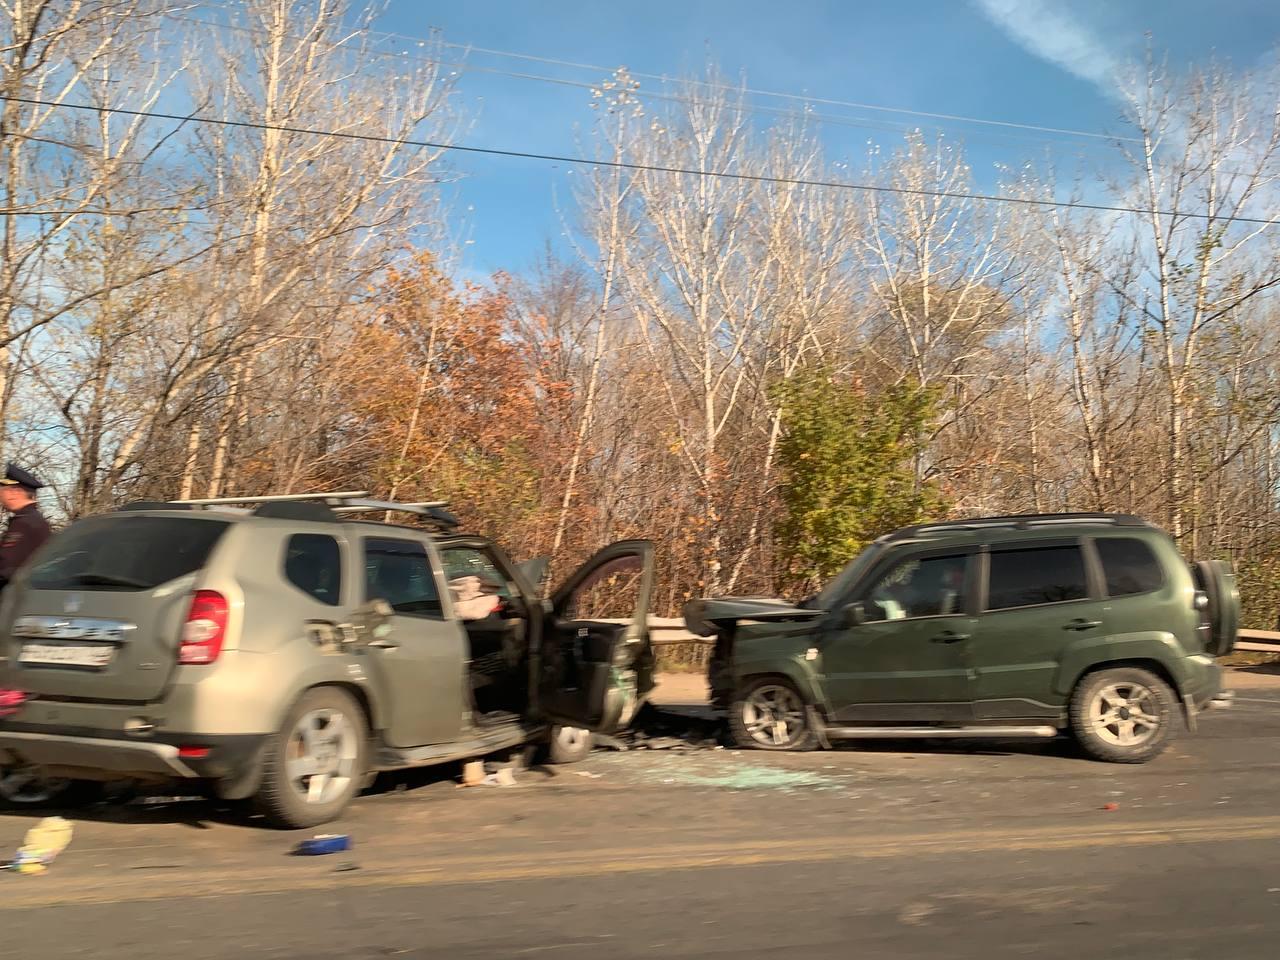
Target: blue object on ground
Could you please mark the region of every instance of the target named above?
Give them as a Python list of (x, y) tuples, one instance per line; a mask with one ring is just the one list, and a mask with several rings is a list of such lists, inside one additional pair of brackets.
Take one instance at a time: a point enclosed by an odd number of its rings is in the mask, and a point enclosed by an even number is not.
[(300, 843), (294, 852), (300, 855), (325, 855), (350, 850), (352, 845), (350, 837), (346, 835), (318, 835)]

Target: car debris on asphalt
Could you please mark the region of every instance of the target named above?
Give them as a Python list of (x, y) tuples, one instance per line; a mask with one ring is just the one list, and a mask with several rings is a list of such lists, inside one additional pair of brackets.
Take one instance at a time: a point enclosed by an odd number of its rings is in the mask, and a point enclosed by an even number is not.
[(636, 713), (628, 727), (611, 736), (595, 735), (596, 746), (617, 751), (644, 750), (681, 752), (694, 750), (723, 749), (725, 732), (723, 721), (714, 717), (661, 709), (648, 701)]
[(518, 761), (499, 764), (493, 763), (487, 764), (483, 761), (472, 761), (464, 764), (462, 776), (458, 786), (464, 788), (483, 786), (511, 787), (517, 785), (516, 770), (521, 769)]
[(301, 841), (294, 850), (295, 855), (306, 856), (322, 856), (350, 850), (352, 846), (350, 835), (340, 834), (320, 834), (308, 839)]
[(0, 869), (23, 874), (42, 874), (69, 845), (74, 831), (73, 824), (61, 817), (55, 816), (45, 818), (28, 830), (14, 859), (2, 865)]

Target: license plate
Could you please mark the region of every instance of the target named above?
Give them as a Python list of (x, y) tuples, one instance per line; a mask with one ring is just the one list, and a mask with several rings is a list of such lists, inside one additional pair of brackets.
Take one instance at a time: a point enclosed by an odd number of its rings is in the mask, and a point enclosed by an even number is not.
[(114, 646), (98, 644), (69, 644), (25, 643), (22, 647), (19, 659), (20, 663), (58, 666), (81, 667), (95, 669), (103, 669), (111, 663), (115, 650)]

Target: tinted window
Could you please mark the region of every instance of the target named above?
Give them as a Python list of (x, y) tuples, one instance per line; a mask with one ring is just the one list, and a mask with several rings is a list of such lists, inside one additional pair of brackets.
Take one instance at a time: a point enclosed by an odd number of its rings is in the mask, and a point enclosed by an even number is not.
[(41, 552), (30, 578), (30, 585), (37, 589), (114, 590), (147, 590), (197, 571), (204, 566), (215, 544), (229, 526), (228, 522), (209, 519), (111, 515), (79, 521), (53, 537)]
[(1139, 539), (1127, 538), (1106, 538), (1096, 540), (1095, 544), (1104, 570), (1108, 595), (1112, 597), (1119, 597), (1149, 592), (1159, 589), (1163, 581), (1162, 569), (1148, 544)]
[(987, 609), (994, 610), (1083, 599), (1089, 595), (1082, 551), (1077, 545), (996, 552), (991, 552)]
[(340, 548), (336, 539), (328, 535), (312, 534), (299, 534), (291, 536), (286, 547), (285, 575), (289, 582), (305, 593), (328, 605), (337, 605), (340, 600), (341, 576), (341, 561)]
[(440, 617), (443, 613), (435, 579), (424, 546), (414, 541), (387, 538), (365, 540), (366, 582), (366, 599), (384, 598), (399, 614)]
[(893, 566), (872, 585), (864, 601), (867, 619), (871, 621), (891, 620), (957, 614), (963, 612), (963, 593), (966, 556), (909, 558)]

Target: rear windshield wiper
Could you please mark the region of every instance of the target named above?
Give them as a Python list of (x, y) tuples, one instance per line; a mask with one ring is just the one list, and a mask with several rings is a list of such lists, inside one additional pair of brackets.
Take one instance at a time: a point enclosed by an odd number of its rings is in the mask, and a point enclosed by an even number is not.
[(68, 585), (81, 586), (109, 586), (132, 587), (142, 589), (148, 589), (154, 586), (152, 583), (132, 578), (100, 573), (84, 573), (71, 576), (65, 581)]

